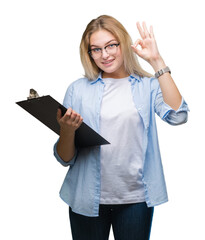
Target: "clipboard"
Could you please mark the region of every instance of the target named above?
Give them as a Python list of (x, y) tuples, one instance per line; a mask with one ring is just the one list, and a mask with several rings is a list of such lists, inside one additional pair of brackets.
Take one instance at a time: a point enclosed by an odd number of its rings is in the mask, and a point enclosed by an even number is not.
[[(66, 108), (53, 98), (49, 95), (45, 95), (47, 96), (37, 97), (21, 101), (15, 103), (18, 105), (28, 112), (33, 116), (36, 118), (57, 134), (60, 135), (60, 127), (56, 119), (57, 109), (60, 108), (63, 116), (67, 110)], [(102, 145), (107, 144), (111, 144), (91, 128), (85, 123), (83, 122), (80, 127), (76, 130), (75, 135), (75, 145), (78, 147), (88, 147)]]

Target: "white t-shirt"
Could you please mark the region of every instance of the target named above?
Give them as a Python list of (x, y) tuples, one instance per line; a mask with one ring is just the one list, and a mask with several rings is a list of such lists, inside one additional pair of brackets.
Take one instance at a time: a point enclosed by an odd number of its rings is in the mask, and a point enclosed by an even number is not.
[(142, 181), (143, 153), (143, 134), (144, 128), (142, 120), (136, 108), (135, 108), (131, 91), (131, 83), (127, 80), (130, 78), (116, 79), (107, 78), (103, 80), (105, 84), (103, 98), (101, 108), (101, 114), (100, 123), (101, 135), (112, 144), (101, 146), (101, 193), (100, 204), (121, 204), (141, 202), (145, 201), (144, 187)]

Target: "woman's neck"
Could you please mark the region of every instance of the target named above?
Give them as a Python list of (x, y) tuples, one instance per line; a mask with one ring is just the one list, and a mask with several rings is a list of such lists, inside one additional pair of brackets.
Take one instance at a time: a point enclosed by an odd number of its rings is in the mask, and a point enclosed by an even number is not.
[(111, 73), (102, 72), (102, 78), (110, 78), (119, 79), (128, 77), (129, 75), (127, 72), (123, 71), (120, 71)]
[(104, 73), (102, 73), (102, 78), (117, 78), (115, 79), (121, 78), (125, 78), (129, 76), (129, 74), (128, 73), (124, 74), (109, 73), (102, 72)]

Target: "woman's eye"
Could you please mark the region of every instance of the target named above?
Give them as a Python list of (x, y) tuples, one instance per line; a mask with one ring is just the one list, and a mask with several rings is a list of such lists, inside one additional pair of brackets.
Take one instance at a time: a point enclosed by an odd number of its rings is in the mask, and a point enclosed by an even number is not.
[(106, 47), (111, 48), (115, 47), (115, 44), (111, 44)]
[(96, 48), (92, 49), (93, 52), (97, 52), (96, 53), (101, 51), (101, 48)]

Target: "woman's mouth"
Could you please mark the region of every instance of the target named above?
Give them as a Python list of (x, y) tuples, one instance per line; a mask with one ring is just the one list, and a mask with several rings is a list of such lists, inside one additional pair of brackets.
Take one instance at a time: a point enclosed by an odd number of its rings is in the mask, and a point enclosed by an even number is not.
[(110, 59), (112, 60), (108, 60), (101, 63), (105, 66), (109, 66), (113, 64), (111, 63), (115, 60), (114, 59)]

